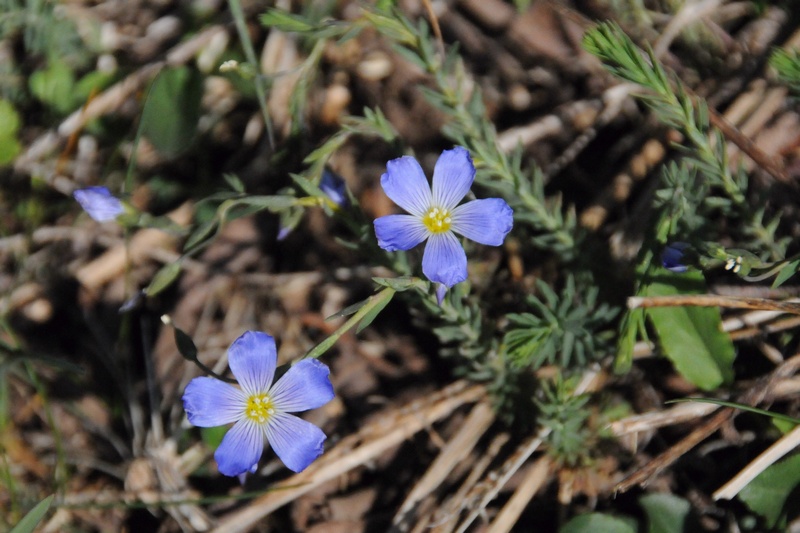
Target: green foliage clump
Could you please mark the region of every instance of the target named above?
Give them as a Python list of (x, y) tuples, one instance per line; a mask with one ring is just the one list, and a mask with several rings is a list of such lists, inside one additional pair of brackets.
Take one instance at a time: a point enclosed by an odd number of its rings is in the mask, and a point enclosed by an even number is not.
[[(46, 61), (49, 65), (45, 71), (55, 68), (66, 68), (71, 76), (75, 69), (86, 68), (92, 57), (92, 46), (88, 46), (80, 36), (75, 25), (58, 2), (47, 0), (0, 0), (0, 41), (10, 42), (15, 39), (21, 40), (25, 52), (24, 61)], [(13, 61), (5, 60), (0, 65), (0, 96), (20, 104), (25, 98), (24, 78), (20, 66)], [(74, 96), (68, 92), (60, 98), (70, 98)], [(58, 80), (66, 79), (63, 73), (58, 73)]]
[(610, 331), (601, 332), (608, 327), (619, 311), (605, 303), (598, 304), (598, 287), (589, 287), (582, 298), (578, 298), (574, 277), (569, 276), (561, 295), (556, 294), (545, 282), (539, 281), (536, 285), (543, 297), (543, 301), (532, 294), (526, 300), (536, 313), (513, 313), (508, 315), (511, 326), (503, 338), (509, 357), (517, 367), (531, 367), (536, 369), (545, 364), (558, 364), (565, 369), (582, 366), (602, 355), (602, 351), (610, 337)]

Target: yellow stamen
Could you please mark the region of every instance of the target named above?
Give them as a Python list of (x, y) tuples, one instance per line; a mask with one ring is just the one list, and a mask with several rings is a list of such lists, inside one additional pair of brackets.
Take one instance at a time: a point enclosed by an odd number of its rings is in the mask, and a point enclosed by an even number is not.
[(439, 233), (449, 231), (452, 222), (449, 210), (443, 208), (431, 207), (423, 217), (422, 220), (427, 229), (433, 233)]
[(262, 424), (266, 423), (274, 413), (272, 402), (268, 395), (264, 394), (255, 394), (248, 398), (245, 410), (245, 416), (255, 423)]

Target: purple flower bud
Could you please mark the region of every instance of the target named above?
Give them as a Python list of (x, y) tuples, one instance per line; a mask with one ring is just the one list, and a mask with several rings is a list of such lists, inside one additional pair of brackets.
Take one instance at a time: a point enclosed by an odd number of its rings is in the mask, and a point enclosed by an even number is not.
[(326, 194), (338, 207), (346, 207), (349, 202), (346, 190), (346, 185), (342, 177), (326, 168), (323, 172), (319, 185), (320, 190)]
[(294, 229), (290, 227), (280, 226), (278, 233), (276, 238), (278, 242), (285, 240), (288, 236), (293, 230)]
[(688, 270), (688, 266), (683, 262), (686, 254), (686, 250), (690, 248), (690, 244), (685, 242), (676, 242), (668, 245), (664, 248), (661, 254), (661, 261), (664, 268), (676, 273), (683, 273)]

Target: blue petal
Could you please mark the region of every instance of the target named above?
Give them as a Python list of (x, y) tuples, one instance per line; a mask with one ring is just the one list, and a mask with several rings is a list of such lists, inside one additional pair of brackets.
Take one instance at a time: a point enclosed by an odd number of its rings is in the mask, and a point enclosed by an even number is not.
[(505, 237), (512, 228), (513, 224), (513, 211), (505, 201), (499, 198), (487, 198), (489, 199), (474, 200), (457, 207), (451, 215), (452, 221), (451, 229), (456, 232), (478, 243), (487, 245), (498, 246), (502, 244)]
[(273, 380), (277, 362), (277, 353), (274, 338), (266, 333), (251, 331), (247, 331), (233, 342), (228, 351), (229, 365), (234, 375), (239, 382), (246, 395), (259, 394), (267, 392)]
[(217, 462), (220, 473), (229, 476), (236, 476), (251, 471), (258, 462), (264, 449), (264, 433), (263, 428), (245, 419), (236, 423), (226, 434), (214, 455)]
[(423, 272), (429, 280), (442, 284), (449, 288), (467, 278), (467, 262), (466, 255), (457, 238), (451, 231), (431, 235), (424, 251), (422, 264)]
[(248, 471), (238, 475), (238, 479), (240, 483), (240, 485), (244, 486), (246, 481), (247, 474), (249, 473), (254, 474), (257, 470), (257, 464), (256, 462)]
[(271, 418), (266, 430), (267, 437), (276, 454), (291, 471), (298, 472), (304, 470), (308, 465), (321, 455), (324, 449), (323, 444), (326, 438), (325, 434), (316, 426), (293, 415), (278, 413)]
[(190, 423), (199, 427), (212, 427), (224, 425), (239, 420), (243, 415), (246, 405), (246, 399), (244, 393), (239, 389), (229, 384), (213, 378), (205, 377), (197, 377), (190, 381), (186, 388), (182, 398), (184, 407)]
[(329, 402), (334, 396), (334, 391), (329, 379), (330, 370), (326, 365), (315, 359), (306, 359), (296, 363), (278, 380), (270, 391), (269, 395), (277, 411), (286, 412), (297, 412), (319, 407)]
[(374, 221), (374, 227), (379, 246), (388, 251), (407, 250), (422, 242), (430, 233), (419, 218), (411, 215), (398, 215), (400, 214), (380, 217)]
[(424, 173), (418, 162), (412, 156), (404, 156), (387, 162), (387, 172), (381, 176), (381, 185), (389, 198), (406, 211), (421, 218), (431, 205), (431, 191)]
[(95, 220), (101, 222), (112, 220), (124, 212), (124, 208), (120, 200), (112, 195), (106, 187), (95, 186), (76, 190), (73, 192), (73, 196), (79, 203), (84, 210)]
[(469, 152), (460, 146), (450, 150), (443, 151), (436, 163), (433, 176), (433, 199), (434, 205), (448, 209), (454, 208), (469, 191), (474, 179), (476, 172)]

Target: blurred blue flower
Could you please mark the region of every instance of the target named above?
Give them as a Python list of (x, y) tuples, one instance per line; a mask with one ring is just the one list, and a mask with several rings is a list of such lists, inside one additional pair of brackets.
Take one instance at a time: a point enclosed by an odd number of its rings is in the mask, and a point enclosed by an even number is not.
[(319, 185), (320, 190), (326, 194), (334, 204), (340, 207), (346, 207), (349, 202), (346, 190), (346, 184), (341, 176), (326, 168), (323, 172)]
[(116, 219), (121, 214), (125, 211), (123, 204), (118, 198), (114, 197), (106, 187), (97, 186), (74, 190), (73, 196), (79, 203), (84, 210), (96, 221), (103, 222)]
[(662, 251), (661, 256), (662, 267), (676, 273), (683, 273), (687, 271), (688, 267), (684, 262), (687, 249), (690, 248), (690, 244), (685, 242), (677, 242), (668, 244)]
[(282, 377), (273, 384), (277, 361), (277, 354), (274, 338), (266, 333), (247, 331), (232, 343), (228, 351), (229, 364), (241, 387), (237, 387), (211, 377), (196, 377), (189, 383), (183, 396), (184, 407), (191, 423), (200, 427), (212, 427), (233, 423), (233, 427), (227, 432), (215, 453), (219, 471), (224, 475), (236, 476), (255, 471), (266, 441), (270, 443), (277, 455), (289, 469), (295, 472), (301, 472), (322, 453), (326, 436), (318, 427), (289, 413), (321, 407), (334, 397), (328, 367), (315, 359), (302, 360), (293, 365)]
[[(499, 246), (513, 226), (513, 211), (503, 199), (493, 198), (474, 200), (461, 205), (457, 205), (469, 191), (475, 177), (475, 169), (468, 151), (460, 146), (442, 153), (435, 166), (431, 191), (421, 166), (413, 157), (406, 156), (387, 162), (387, 172), (381, 176), (381, 184), (388, 197), (410, 214), (394, 214), (375, 219), (374, 224), (379, 246), (387, 251), (408, 250), (427, 239), (422, 262), (423, 272), (428, 279), (449, 288), (467, 278), (467, 262), (466, 255), (455, 232), (481, 244)], [(437, 291), (439, 300), (444, 294)]]

